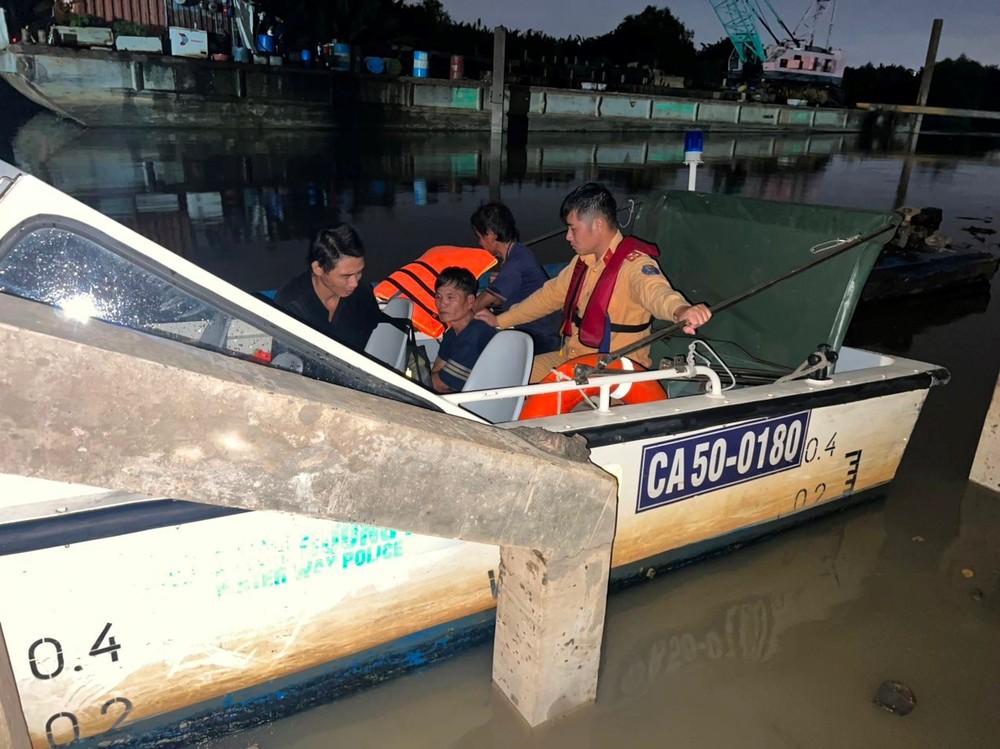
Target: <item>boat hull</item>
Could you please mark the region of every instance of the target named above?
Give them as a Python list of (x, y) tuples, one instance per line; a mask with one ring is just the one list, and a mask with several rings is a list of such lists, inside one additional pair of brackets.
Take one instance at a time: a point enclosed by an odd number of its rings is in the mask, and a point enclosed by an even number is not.
[[(499, 554), (495, 547), (275, 513), (234, 512), (210, 517), (165, 515), (164, 525), (132, 530), (165, 510), (143, 503), (86, 539), (67, 543), (67, 526), (94, 527), (96, 515), (35, 520), (36, 542), (23, 523), (6, 528), (7, 539), (18, 538), (21, 546), (0, 558), (0, 573), (9, 583), (0, 618), (33, 747), (67, 744), (78, 730), (81, 742), (129, 736), (137, 747), (154, 737), (163, 742), (182, 720), (187, 728), (180, 747), (200, 725), (205, 734), (241, 727), (363, 687), (395, 673), (418, 667), (489, 637)], [(875, 495), (892, 480), (933, 376), (911, 377), (893, 393), (877, 387), (820, 391), (828, 405), (804, 409), (800, 399), (785, 398), (750, 409), (734, 403), (687, 417), (690, 428), (679, 430), (670, 418), (651, 419), (646, 436), (619, 443), (604, 439), (600, 428), (579, 430), (592, 441), (592, 459), (619, 478), (618, 526), (613, 555), (613, 576), (619, 583), (653, 576), (658, 566), (702, 554), (858, 497)], [(61, 521), (63, 529), (37, 530)]]

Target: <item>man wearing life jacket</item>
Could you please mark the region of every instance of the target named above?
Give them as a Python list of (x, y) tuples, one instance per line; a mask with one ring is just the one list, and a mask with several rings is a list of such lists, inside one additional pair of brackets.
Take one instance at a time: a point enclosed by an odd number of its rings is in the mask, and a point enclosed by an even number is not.
[[(507, 206), (500, 203), (488, 203), (479, 207), (472, 215), (470, 221), (480, 246), (496, 257), (501, 263), (498, 273), (491, 280), (487, 289), (479, 294), (473, 308), (475, 312), (492, 307), (499, 306), (502, 311), (508, 311), (512, 306), (521, 302), (543, 286), (549, 279), (532, 251), (519, 241), (519, 234), (513, 214)], [(556, 351), (562, 346), (559, 328), (561, 317), (557, 311), (549, 315), (515, 326), (532, 337), (536, 355)]]
[[(668, 283), (656, 262), (659, 252), (655, 246), (632, 237), (624, 238), (618, 229), (616, 201), (610, 191), (601, 184), (588, 183), (573, 190), (562, 203), (560, 214), (567, 227), (566, 237), (578, 258), (535, 293), (508, 311), (495, 316), (484, 310), (476, 316), (499, 329), (513, 327), (562, 309), (563, 350), (535, 357), (531, 381), (536, 383), (561, 363), (585, 354), (610, 352), (630, 344), (649, 333), (652, 318), (685, 323), (684, 331), (690, 334), (710, 319), (712, 313), (705, 304), (692, 305)], [(649, 348), (630, 353), (631, 358), (648, 367), (650, 363)]]

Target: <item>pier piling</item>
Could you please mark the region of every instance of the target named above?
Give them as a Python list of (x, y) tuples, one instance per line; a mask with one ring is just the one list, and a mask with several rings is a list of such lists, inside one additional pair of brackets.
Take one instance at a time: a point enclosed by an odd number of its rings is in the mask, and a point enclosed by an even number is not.
[[(6, 395), (0, 434), (0, 472), (253, 510), (276, 510), (500, 546), (501, 566), (493, 680), (532, 727), (595, 699), (617, 500), (617, 481), (590, 461), (581, 440), (538, 430), (506, 430), (325, 383), (97, 321), (71, 325), (46, 306), (0, 294), (0, 379)], [(0, 735), (15, 735), (20, 714), (4, 696)]]
[(970, 474), (970, 480), (1000, 493), (1000, 377), (998, 377), (992, 400), (985, 419), (977, 451)]

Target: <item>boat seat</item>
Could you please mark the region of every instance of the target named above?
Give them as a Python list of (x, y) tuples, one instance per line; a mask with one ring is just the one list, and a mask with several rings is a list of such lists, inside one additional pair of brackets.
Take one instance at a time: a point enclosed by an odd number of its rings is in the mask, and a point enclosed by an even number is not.
[(413, 303), (411, 299), (401, 296), (397, 296), (386, 302), (383, 312), (386, 316), (393, 318), (411, 320), (413, 309)]
[[(365, 348), (366, 353), (400, 372), (404, 371), (406, 365), (408, 336), (408, 328), (388, 322), (383, 322), (378, 325), (371, 335)], [(385, 315), (394, 319), (409, 320), (413, 309), (413, 303), (409, 298), (397, 297), (389, 301), (382, 310)]]
[(379, 323), (371, 335), (365, 347), (365, 353), (398, 371), (403, 371), (406, 359), (408, 337), (406, 333), (394, 324), (389, 322)]
[[(533, 342), (529, 335), (521, 331), (504, 330), (498, 332), (489, 342), (474, 365), (466, 382), (463, 392), (526, 385), (529, 379), (533, 357)], [(493, 423), (500, 423), (517, 420), (523, 405), (524, 396), (512, 398), (465, 403), (463, 407)]]

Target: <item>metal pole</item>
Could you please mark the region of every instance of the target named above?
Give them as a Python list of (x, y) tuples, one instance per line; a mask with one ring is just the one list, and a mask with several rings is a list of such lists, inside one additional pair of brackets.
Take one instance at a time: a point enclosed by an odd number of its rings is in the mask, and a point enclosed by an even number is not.
[(491, 140), (489, 173), (490, 201), (500, 202), (500, 192), (504, 127), (505, 54), (506, 28), (498, 25), (494, 30), (494, 46), (492, 80), (490, 91), (491, 121)]
[[(922, 107), (926, 105), (932, 80), (943, 23), (943, 19), (938, 18), (933, 20), (931, 35), (917, 99), (917, 106)], [(915, 152), (922, 124), (923, 115), (918, 113), (910, 139), (909, 148), (910, 154)]]

